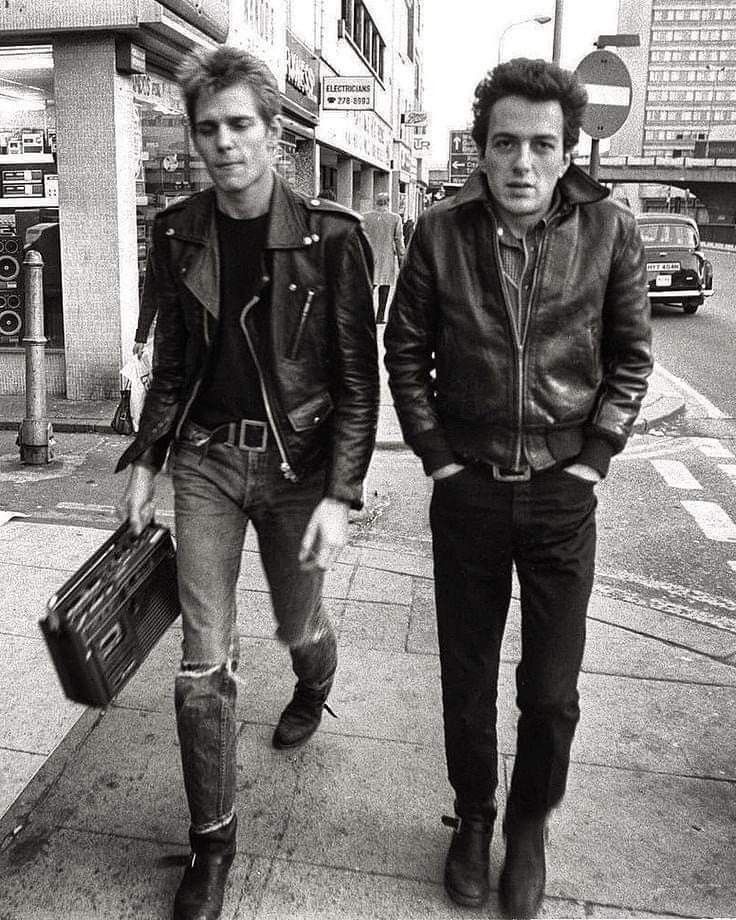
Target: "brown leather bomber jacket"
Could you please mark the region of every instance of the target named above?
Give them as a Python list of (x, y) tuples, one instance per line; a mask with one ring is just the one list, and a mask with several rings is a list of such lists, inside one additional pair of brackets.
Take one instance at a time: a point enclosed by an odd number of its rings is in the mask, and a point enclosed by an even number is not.
[(527, 462), (536, 470), (574, 458), (606, 475), (611, 456), (623, 449), (641, 405), (652, 367), (650, 319), (643, 248), (633, 214), (607, 198), (608, 191), (572, 164), (558, 184), (561, 202), (543, 232), (525, 327), (518, 329), (513, 308), (507, 301), (499, 271), (500, 253), (496, 222), (484, 172), (478, 169), (455, 197), (436, 204), (420, 216), (400, 275), (384, 339), (389, 381), (405, 440), (422, 459), (426, 473), (457, 460), (477, 459), (514, 469)]
[[(377, 348), (372, 292), (372, 254), (356, 214), (332, 202), (311, 199), (293, 190), (276, 174), (271, 204), (260, 293), (244, 309), (241, 321), (258, 370), (270, 425), (280, 452), (285, 477), (298, 479), (321, 466), (326, 468), (326, 495), (361, 508), (363, 481), (375, 442), (379, 392)], [(181, 429), (202, 380), (218, 319), (220, 274), (215, 217), (215, 194), (210, 188), (168, 208), (156, 216), (146, 285), (152, 285), (158, 314), (154, 346), (152, 384), (146, 398), (137, 437), (120, 458), (117, 471), (136, 461), (161, 469), (169, 446)], [(267, 324), (254, 323), (256, 310), (268, 311)]]

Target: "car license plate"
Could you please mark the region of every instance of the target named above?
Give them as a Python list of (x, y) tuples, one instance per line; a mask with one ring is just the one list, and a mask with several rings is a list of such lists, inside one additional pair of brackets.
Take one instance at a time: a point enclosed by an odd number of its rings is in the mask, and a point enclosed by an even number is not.
[(649, 272), (675, 272), (680, 270), (681, 266), (679, 262), (651, 262), (646, 264), (646, 270)]
[(655, 282), (655, 287), (670, 287), (672, 283), (672, 279), (671, 275), (667, 274), (661, 274), (656, 277)]

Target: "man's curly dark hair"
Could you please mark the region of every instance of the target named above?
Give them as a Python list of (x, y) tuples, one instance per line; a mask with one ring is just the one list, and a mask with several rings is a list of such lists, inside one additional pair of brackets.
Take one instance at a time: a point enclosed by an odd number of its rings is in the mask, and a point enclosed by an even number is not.
[(494, 68), (476, 87), (473, 108), (474, 118), (472, 130), (472, 136), (480, 151), (485, 151), (490, 111), (495, 103), (505, 97), (513, 95), (540, 102), (556, 100), (560, 103), (563, 115), (563, 145), (565, 153), (571, 150), (578, 144), (581, 123), (587, 100), (587, 93), (574, 73), (542, 59), (515, 58)]

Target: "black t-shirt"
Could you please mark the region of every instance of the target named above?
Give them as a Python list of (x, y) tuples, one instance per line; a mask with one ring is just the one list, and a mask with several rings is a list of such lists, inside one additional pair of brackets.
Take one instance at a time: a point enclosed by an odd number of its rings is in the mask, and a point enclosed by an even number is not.
[[(209, 429), (244, 418), (262, 421), (267, 419), (256, 366), (240, 323), (241, 312), (261, 283), (268, 214), (247, 220), (228, 217), (218, 210), (216, 214), (220, 262), (220, 316), (210, 358), (200, 390), (191, 410), (191, 420)], [(260, 318), (268, 307), (268, 292), (264, 289), (259, 296), (267, 301), (253, 306)]]

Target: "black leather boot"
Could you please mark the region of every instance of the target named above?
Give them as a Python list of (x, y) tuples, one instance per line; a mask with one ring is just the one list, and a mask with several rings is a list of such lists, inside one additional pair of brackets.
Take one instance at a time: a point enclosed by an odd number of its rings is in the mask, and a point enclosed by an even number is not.
[(324, 708), (335, 718), (334, 713), (326, 703), (332, 681), (331, 677), (326, 686), (310, 687), (301, 681), (297, 682), (293, 697), (282, 713), (274, 733), (272, 741), (274, 748), (282, 750), (296, 749), (306, 743), (319, 726)]
[(271, 742), (276, 749), (289, 750), (300, 747), (313, 735), (320, 723), (324, 708), (335, 718), (334, 712), (325, 704), (332, 686), (337, 664), (336, 640), (332, 627), (328, 628), (318, 641), (290, 648), (293, 669), (298, 679), (292, 699), (282, 713)]
[(545, 852), (545, 816), (526, 816), (507, 811), (503, 827), (506, 840), (506, 857), (500, 880), (499, 893), (501, 904), (507, 916), (516, 920), (528, 920), (537, 916), (541, 907), (545, 891), (546, 875)]
[(225, 886), (229, 870), (236, 852), (236, 835), (237, 819), (235, 815), (228, 825), (210, 833), (198, 834), (190, 831), (191, 857), (175, 897), (174, 906), (174, 920), (219, 920), (221, 913)]
[(449, 896), (454, 902), (464, 906), (479, 907), (484, 905), (489, 895), (489, 856), (493, 830), (493, 819), (481, 816), (452, 818), (444, 815), (442, 820), (445, 825), (455, 828), (446, 861), (444, 880), (445, 888)]

